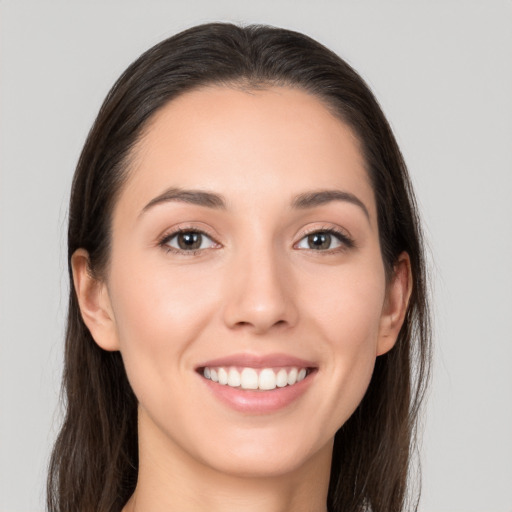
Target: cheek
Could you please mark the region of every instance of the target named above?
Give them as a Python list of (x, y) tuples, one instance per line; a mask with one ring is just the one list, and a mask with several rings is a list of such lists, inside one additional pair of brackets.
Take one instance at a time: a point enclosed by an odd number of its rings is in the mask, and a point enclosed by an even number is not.
[(383, 270), (378, 265), (345, 268), (321, 277), (317, 276), (309, 282), (304, 283), (307, 290), (301, 295), (304, 297), (303, 310), (310, 313), (312, 321), (316, 321), (318, 329), (324, 332), (324, 337), (330, 341), (332, 348), (362, 349), (376, 344), (385, 296), (385, 278)]
[(324, 389), (318, 409), (326, 412), (322, 424), (331, 425), (332, 434), (350, 417), (361, 401), (368, 387), (375, 365), (381, 315), (385, 294), (385, 276), (378, 268), (367, 267), (362, 271), (341, 273), (323, 281), (323, 293), (316, 287), (310, 287), (308, 299), (312, 332), (319, 333), (319, 348), (322, 352), (323, 359), (328, 362), (325, 367), (323, 383)]
[(196, 324), (198, 319), (197, 313), (203, 304), (211, 301), (213, 297), (209, 281), (213, 272), (208, 272), (199, 265), (185, 266), (170, 265), (162, 255), (157, 254), (158, 257), (149, 257), (142, 252), (123, 259), (118, 258), (115, 268), (111, 276), (111, 293), (113, 297), (113, 306), (118, 327), (123, 330), (121, 338), (130, 337), (132, 333), (144, 331), (148, 334), (161, 332), (167, 339), (171, 336), (179, 339), (182, 330), (186, 332)]
[(155, 379), (166, 380), (171, 372), (180, 372), (188, 361), (183, 356), (205, 328), (211, 321), (212, 304), (216, 299), (216, 295), (208, 279), (208, 274), (195, 269), (195, 276), (184, 270), (172, 270), (164, 263), (151, 264), (125, 259), (111, 275), (111, 286), (112, 306), (114, 311), (120, 348), (129, 378), (135, 391), (139, 387), (136, 381), (144, 381), (143, 386), (150, 385)]

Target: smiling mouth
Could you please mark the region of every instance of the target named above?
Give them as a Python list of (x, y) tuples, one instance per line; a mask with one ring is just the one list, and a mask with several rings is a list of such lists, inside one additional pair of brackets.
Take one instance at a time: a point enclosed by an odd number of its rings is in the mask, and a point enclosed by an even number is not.
[(257, 390), (266, 391), (293, 386), (303, 380), (314, 371), (314, 368), (304, 367), (268, 368), (236, 367), (204, 367), (197, 370), (206, 379), (219, 384), (243, 390)]

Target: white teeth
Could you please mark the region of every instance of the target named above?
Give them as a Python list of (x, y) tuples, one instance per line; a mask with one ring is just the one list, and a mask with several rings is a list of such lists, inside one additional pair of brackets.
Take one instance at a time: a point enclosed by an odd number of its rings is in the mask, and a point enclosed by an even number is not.
[(275, 389), (276, 385), (276, 375), (272, 369), (264, 369), (260, 372), (259, 379), (259, 389), (266, 390), (270, 390)]
[(287, 373), (285, 369), (281, 369), (278, 373), (276, 379), (276, 386), (279, 387), (285, 387), (288, 383), (288, 377)]
[(282, 368), (277, 371), (271, 368), (264, 368), (258, 371), (254, 368), (246, 367), (240, 372), (235, 367), (221, 367), (215, 368), (205, 367), (203, 370), (203, 376), (207, 379), (217, 382), (222, 385), (249, 390), (270, 390), (287, 386), (291, 386), (301, 381), (307, 376), (307, 372), (306, 368)]
[(250, 368), (244, 368), (241, 373), (241, 385), (242, 389), (258, 389), (258, 374), (254, 369)]
[(241, 384), (241, 378), (240, 374), (236, 369), (232, 368), (229, 371), (227, 384), (232, 387), (239, 387)]
[(298, 372), (296, 368), (292, 368), (288, 375), (287, 382), (288, 380), (288, 385), (292, 385), (296, 383), (297, 377)]
[(218, 380), (219, 384), (226, 385), (228, 382), (228, 375), (225, 369), (223, 368), (219, 368), (218, 373)]

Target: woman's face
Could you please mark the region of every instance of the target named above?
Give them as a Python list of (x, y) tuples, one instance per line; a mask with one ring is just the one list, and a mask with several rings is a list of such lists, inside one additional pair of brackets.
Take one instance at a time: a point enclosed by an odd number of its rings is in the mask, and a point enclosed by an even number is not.
[(395, 324), (400, 292), (389, 292), (380, 251), (375, 200), (356, 138), (315, 96), (289, 88), (244, 91), (218, 86), (189, 92), (169, 103), (155, 115), (133, 155), (130, 171), (113, 213), (111, 259), (100, 300), (108, 322), (90, 329), (99, 345), (108, 350), (120, 350), (129, 379), (139, 403), (139, 441), (157, 458), (167, 454), (223, 472), (250, 475), (276, 475), (290, 472), (313, 460), (329, 461), (334, 434), (355, 410), (367, 389), (377, 355), (391, 349), (399, 328)]

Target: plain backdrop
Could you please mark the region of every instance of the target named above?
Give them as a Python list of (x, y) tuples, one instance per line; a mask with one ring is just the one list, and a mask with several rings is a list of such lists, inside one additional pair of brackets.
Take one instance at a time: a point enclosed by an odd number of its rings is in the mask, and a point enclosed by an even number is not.
[(166, 37), (197, 23), (219, 20), (276, 25), (302, 31), (324, 43), (350, 62), (370, 84), (391, 122), (410, 169), (425, 222), (432, 258), (436, 351), (434, 377), (424, 423), (423, 462), (423, 493), (420, 512), (512, 512), (512, 73), (512, 2), (503, 0), (396, 0), (299, 0), (77, 1), (14, 0), (0, 2), (1, 143), (0, 160), (0, 512), (43, 512), (46, 463), (60, 419), (58, 403), (67, 294), (65, 239), (67, 204), (71, 178), (83, 142), (102, 101), (115, 79), (141, 52)]

